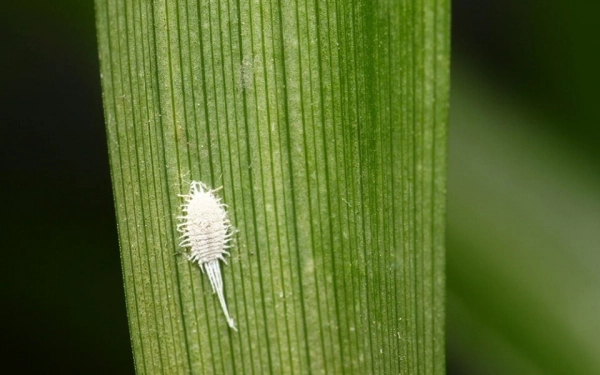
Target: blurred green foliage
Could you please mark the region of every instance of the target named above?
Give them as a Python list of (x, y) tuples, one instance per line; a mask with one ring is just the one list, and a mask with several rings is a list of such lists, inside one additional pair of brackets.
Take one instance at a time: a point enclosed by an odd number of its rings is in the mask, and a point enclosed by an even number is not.
[(461, 374), (600, 374), (600, 279), (598, 275), (600, 232), (599, 121), (594, 92), (600, 83), (595, 71), (599, 65), (593, 22), (599, 6), (577, 1), (567, 4), (558, 1), (519, 3), (511, 1), (498, 5), (479, 5), (480, 12), (462, 12), (455, 16), (449, 155), (448, 234), (448, 344), (450, 372)]
[(600, 275), (597, 271), (600, 255), (597, 250), (600, 238), (600, 177), (594, 173), (594, 166), (554, 133), (541, 128), (533, 130), (529, 124), (542, 124), (548, 120), (501, 92), (492, 90), (488, 80), (476, 74), (476, 69), (465, 70), (464, 65), (455, 69), (450, 160), (448, 232), (448, 259), (449, 349), (461, 366), (473, 369), (467, 373), (496, 374), (591, 374), (600, 372), (600, 320)]

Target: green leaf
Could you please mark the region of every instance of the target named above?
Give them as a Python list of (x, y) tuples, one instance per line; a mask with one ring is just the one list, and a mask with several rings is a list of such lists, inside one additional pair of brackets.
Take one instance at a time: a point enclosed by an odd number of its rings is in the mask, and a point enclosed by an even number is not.
[[(106, 122), (130, 328), (136, 368), (139, 373), (438, 373), (444, 373), (444, 238), (446, 131), (448, 90), (449, 6), (447, 1), (320, 2), (212, 1), (138, 1), (96, 0), (96, 11)], [(233, 224), (239, 231), (227, 265), (222, 264), (226, 300), (239, 332), (230, 331), (205, 275), (178, 253), (176, 225), (182, 201), (177, 195), (188, 192), (190, 180), (198, 180), (220, 190)]]

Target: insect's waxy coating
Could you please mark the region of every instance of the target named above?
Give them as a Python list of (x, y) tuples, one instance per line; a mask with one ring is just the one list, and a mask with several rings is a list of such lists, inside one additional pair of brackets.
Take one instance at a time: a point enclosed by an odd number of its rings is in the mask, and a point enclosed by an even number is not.
[(180, 195), (185, 200), (182, 206), (183, 216), (177, 217), (182, 221), (176, 228), (182, 233), (180, 246), (189, 248), (187, 256), (190, 261), (197, 262), (202, 270), (206, 272), (212, 287), (213, 292), (217, 294), (228, 323), (231, 328), (235, 329), (234, 321), (229, 315), (223, 294), (223, 284), (220, 269), (219, 260), (226, 262), (224, 256), (230, 254), (225, 250), (231, 247), (230, 242), (234, 234), (224, 207), (226, 207), (214, 193), (217, 190), (211, 190), (201, 182), (191, 181), (190, 194)]

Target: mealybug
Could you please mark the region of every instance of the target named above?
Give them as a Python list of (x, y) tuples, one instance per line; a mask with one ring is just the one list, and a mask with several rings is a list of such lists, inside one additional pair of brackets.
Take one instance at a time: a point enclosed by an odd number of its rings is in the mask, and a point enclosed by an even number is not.
[(219, 260), (226, 262), (224, 256), (230, 254), (225, 250), (231, 247), (230, 242), (234, 233), (233, 229), (227, 216), (226, 207), (214, 193), (220, 189), (210, 190), (203, 182), (192, 181), (190, 187), (190, 193), (186, 195), (178, 195), (185, 199), (181, 207), (184, 214), (178, 217), (181, 221), (177, 226), (177, 230), (182, 233), (180, 246), (190, 248), (186, 255), (191, 262), (198, 262), (200, 269), (207, 274), (213, 290), (217, 295), (229, 325), (232, 329), (236, 330), (233, 319), (229, 315), (226, 303), (224, 299), (222, 278), (220, 269)]

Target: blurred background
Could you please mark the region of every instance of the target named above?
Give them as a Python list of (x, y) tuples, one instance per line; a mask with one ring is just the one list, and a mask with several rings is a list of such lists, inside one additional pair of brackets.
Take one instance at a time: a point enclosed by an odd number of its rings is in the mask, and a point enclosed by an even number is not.
[[(597, 22), (600, 6), (587, 1), (531, 0), (453, 0), (452, 75), (448, 201), (447, 310), (448, 374), (600, 374), (600, 186), (599, 35)], [(4, 355), (24, 373), (133, 374), (104, 130), (96, 46), (93, 2), (73, 0), (26, 0), (4, 3), (0, 12), (0, 146), (2, 229), (0, 240), (5, 256), (0, 267)]]

